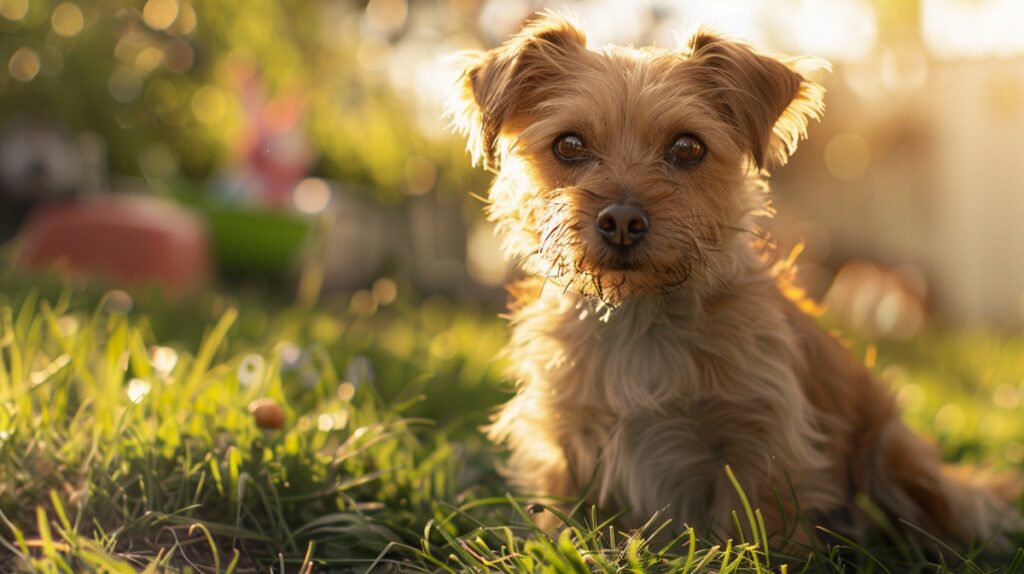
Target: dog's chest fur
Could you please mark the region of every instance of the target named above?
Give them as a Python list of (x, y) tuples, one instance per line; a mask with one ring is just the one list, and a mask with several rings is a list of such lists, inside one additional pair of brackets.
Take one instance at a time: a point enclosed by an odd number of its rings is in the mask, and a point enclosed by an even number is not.
[[(764, 298), (779, 295), (768, 277), (707, 300), (689, 292), (632, 299), (605, 317), (588, 302), (570, 294), (546, 293), (517, 314), (510, 350), (520, 391), (500, 413), (491, 432), (496, 438), (507, 439), (513, 448), (512, 461), (520, 476), (567, 475), (570, 484), (523, 484), (527, 491), (574, 494), (590, 483), (592, 501), (625, 509), (639, 520), (667, 506), (670, 515), (692, 524), (722, 520), (736, 499), (722, 469), (727, 464), (748, 484), (786, 484), (783, 471), (817, 474), (827, 465), (808, 403), (796, 381), (792, 335), (777, 305), (765, 304)], [(753, 497), (769, 493), (747, 493)]]

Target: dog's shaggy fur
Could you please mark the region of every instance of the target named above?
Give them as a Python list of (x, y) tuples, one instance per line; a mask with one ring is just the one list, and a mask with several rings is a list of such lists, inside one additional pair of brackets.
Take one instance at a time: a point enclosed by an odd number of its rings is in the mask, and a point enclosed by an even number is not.
[[(542, 13), (499, 49), (466, 55), (464, 74), (449, 107), (455, 126), (468, 137), (470, 151), (497, 175), (490, 192), (489, 216), (496, 222), (507, 254), (543, 284), (518, 288), (512, 319), (514, 330), (508, 353), (519, 392), (496, 416), (489, 436), (511, 446), (511, 476), (526, 493), (574, 497), (584, 492), (604, 508), (624, 511), (622, 522), (636, 527), (662, 509), (683, 523), (735, 536), (731, 514), (740, 504), (724, 469), (728, 464), (778, 540), (796, 512), (856, 534), (869, 522), (854, 500), (863, 493), (885, 511), (954, 542), (993, 536), (1011, 507), (978, 473), (945, 468), (936, 449), (902, 424), (890, 393), (786, 295), (759, 245), (755, 218), (769, 213), (765, 167), (783, 163), (805, 133), (807, 121), (822, 114), (823, 89), (807, 78), (825, 63), (811, 58), (776, 59), (708, 32), (697, 32), (687, 50), (587, 48), (582, 30), (561, 17)], [(639, 205), (650, 220), (646, 235), (624, 253), (601, 236), (594, 219), (609, 204)], [(707, 150), (699, 164), (678, 166), (665, 158), (680, 133), (698, 137)], [(557, 157), (552, 144), (565, 134), (574, 134), (586, 145), (584, 158), (569, 163)]]

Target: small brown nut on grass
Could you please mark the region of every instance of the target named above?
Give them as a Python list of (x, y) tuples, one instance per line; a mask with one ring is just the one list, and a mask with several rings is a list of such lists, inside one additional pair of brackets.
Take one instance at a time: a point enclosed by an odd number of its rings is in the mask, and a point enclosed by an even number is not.
[(277, 401), (267, 398), (251, 401), (248, 407), (254, 418), (256, 423), (260, 428), (270, 430), (278, 430), (284, 425), (285, 417), (284, 409)]

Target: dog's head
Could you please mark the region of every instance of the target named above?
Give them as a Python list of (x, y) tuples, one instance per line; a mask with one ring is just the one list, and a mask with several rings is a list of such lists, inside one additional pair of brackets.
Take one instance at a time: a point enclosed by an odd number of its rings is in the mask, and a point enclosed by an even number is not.
[(473, 158), (498, 174), (490, 193), (489, 214), (498, 224), (507, 254), (525, 268), (563, 286), (613, 304), (633, 294), (671, 291), (687, 283), (715, 281), (739, 233), (750, 228), (752, 214), (766, 207), (759, 178), (767, 164), (784, 162), (806, 130), (807, 120), (821, 114), (823, 90), (800, 73), (821, 62), (807, 59), (782, 60), (758, 53), (747, 46), (703, 31), (693, 35), (688, 49), (680, 51), (623, 48), (587, 49), (583, 31), (564, 19), (546, 12), (533, 19), (520, 33), (495, 50), (467, 54), (461, 79), (448, 108), (457, 129), (466, 135)]

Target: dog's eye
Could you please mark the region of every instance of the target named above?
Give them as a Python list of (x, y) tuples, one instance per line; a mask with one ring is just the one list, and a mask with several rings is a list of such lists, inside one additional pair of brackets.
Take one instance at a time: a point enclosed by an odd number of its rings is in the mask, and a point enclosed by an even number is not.
[(555, 141), (553, 145), (553, 151), (557, 158), (563, 162), (572, 163), (588, 158), (588, 154), (587, 150), (581, 137), (575, 134), (570, 133), (559, 136)]
[(675, 165), (685, 168), (692, 167), (699, 163), (706, 154), (706, 149), (703, 143), (695, 137), (690, 135), (684, 135), (677, 138), (673, 143), (669, 150), (668, 157), (669, 161)]

